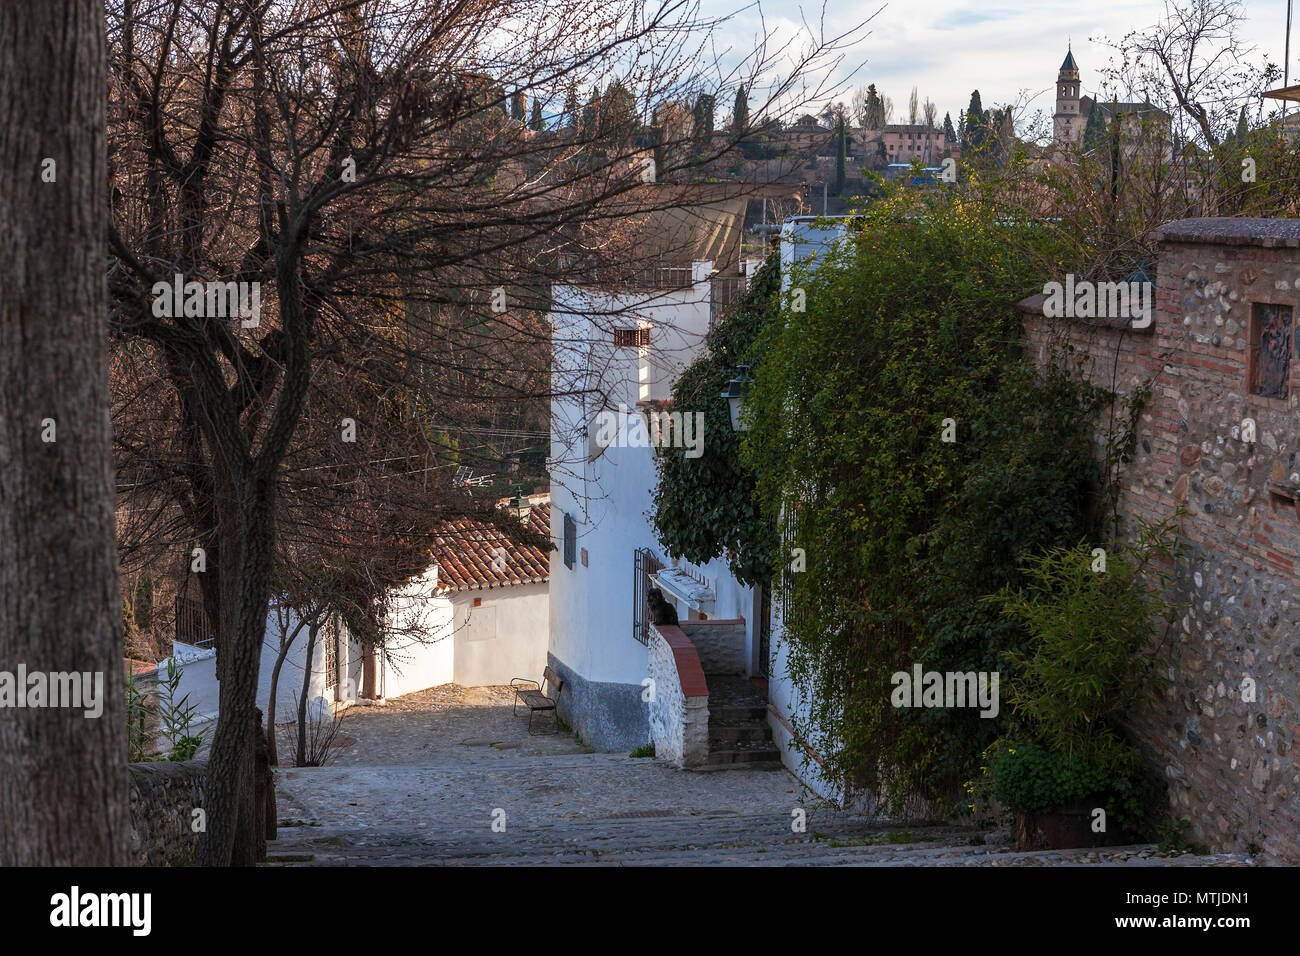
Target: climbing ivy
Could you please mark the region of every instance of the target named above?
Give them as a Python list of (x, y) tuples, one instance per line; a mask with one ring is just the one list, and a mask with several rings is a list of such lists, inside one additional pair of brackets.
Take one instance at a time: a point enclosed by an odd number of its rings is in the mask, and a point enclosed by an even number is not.
[[(897, 809), (912, 796), (941, 800), (957, 798), (1006, 718), (981, 718), (977, 709), (893, 707), (891, 675), (913, 669), (1006, 672), (1026, 637), (1023, 626), (978, 599), (1017, 581), (1024, 558), (1043, 549), (1074, 543), (1095, 531), (1101, 475), (1094, 462), (1087, 424), (1102, 396), (1058, 367), (1038, 375), (1024, 363), (1015, 302), (1042, 286), (1029, 262), (1055, 256), (1047, 230), (1000, 221), (986, 209), (940, 200), (904, 209), (901, 196), (874, 205), (857, 222), (855, 240), (827, 254), (818, 269), (795, 273), (791, 285), (804, 291), (804, 311), (795, 311), (793, 294), (777, 320), (764, 323), (750, 352), (756, 378), (750, 398), (754, 420), (740, 457), (757, 478), (755, 489), (768, 548), (802, 548), (807, 569), (788, 573), (791, 610), (783, 624), (789, 674), (807, 695), (806, 736), (824, 741), (822, 757), (830, 774), (887, 798)], [(792, 540), (781, 546), (775, 528), (792, 525)]]
[(771, 576), (770, 537), (761, 506), (755, 501), (755, 473), (739, 462), (739, 443), (731, 425), (728, 402), (721, 396), (765, 323), (775, 314), (780, 280), (778, 258), (773, 254), (758, 271), (745, 295), (727, 313), (710, 334), (706, 350), (679, 378), (673, 390), (673, 409), (685, 412), (703, 411), (705, 424), (702, 454), (697, 458), (686, 458), (685, 449), (663, 448), (657, 462), (659, 480), (654, 495), (654, 522), (661, 544), (671, 553), (701, 565), (728, 552), (730, 568), (739, 581), (753, 587)]

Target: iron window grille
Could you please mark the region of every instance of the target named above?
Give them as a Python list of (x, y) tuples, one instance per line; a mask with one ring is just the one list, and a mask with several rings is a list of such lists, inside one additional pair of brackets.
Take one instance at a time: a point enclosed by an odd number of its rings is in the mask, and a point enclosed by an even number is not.
[(634, 637), (638, 642), (648, 645), (650, 620), (648, 597), (652, 576), (665, 567), (648, 548), (640, 548), (634, 552), (634, 612), (633, 631)]
[(333, 618), (327, 619), (324, 626), (325, 648), (325, 685), (327, 689), (336, 688), (339, 682), (338, 642), (339, 640), (338, 629)]
[(615, 347), (648, 347), (650, 343), (650, 327), (645, 327), (630, 329), (617, 329), (613, 331), (613, 339)]

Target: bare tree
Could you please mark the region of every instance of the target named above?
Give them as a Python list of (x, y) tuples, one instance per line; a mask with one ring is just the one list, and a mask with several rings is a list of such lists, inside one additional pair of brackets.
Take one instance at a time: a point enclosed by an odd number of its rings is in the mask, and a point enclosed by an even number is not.
[(914, 126), (918, 125), (919, 114), (918, 99), (918, 89), (914, 86), (909, 94), (908, 103), (908, 124)]
[[(273, 571), (289, 492), (306, 497), (314, 487), (293, 477), (309, 473), (364, 485), (383, 477), (349, 460), (344, 446), (367, 432), (394, 428), (390, 405), (350, 404), (367, 392), (313, 388), (323, 373), (372, 382), (427, 429), (408, 449), (406, 470), (439, 455), (433, 439), (444, 407), (465, 416), (528, 400), (537, 349), (549, 348), (544, 313), (551, 284), (563, 276), (655, 267), (615, 240), (629, 219), (689, 203), (681, 190), (647, 188), (641, 179), (648, 149), (663, 159), (660, 176), (672, 179), (718, 159), (753, 131), (748, 126), (706, 142), (652, 136), (646, 125), (652, 102), (690, 102), (703, 85), (715, 96), (743, 84), (754, 117), (778, 118), (801, 107), (797, 77), (840, 41), (814, 38), (787, 76), (768, 75), (790, 51), (759, 48), (743, 69), (700, 81), (699, 42), (711, 26), (690, 5), (523, 0), (304, 0), (209, 7), (142, 7), (120, 0), (110, 8), (111, 100), (118, 122), (111, 172), (118, 194), (111, 231), (112, 331), (121, 345), (138, 344), (163, 375), (177, 499), (207, 563), (198, 583), (216, 628), (221, 713), (209, 763), (207, 828), (198, 858), (205, 865), (247, 864), (256, 859), (248, 736)], [(599, 89), (575, 124), (539, 133), (507, 120), (508, 89), (553, 100), (572, 85)], [(235, 316), (209, 310), (203, 291), (231, 283), (260, 289), (260, 314)]]
[(1212, 151), (1236, 121), (1240, 107), (1259, 92), (1265, 78), (1276, 78), (1276, 67), (1254, 66), (1249, 60), (1254, 51), (1240, 36), (1240, 27), (1245, 18), (1245, 5), (1239, 0), (1166, 0), (1164, 18), (1148, 29), (1129, 33), (1115, 46), (1120, 55), (1120, 64), (1105, 71), (1119, 88), (1135, 91), (1170, 114), (1180, 113), (1191, 122), (1196, 136)]
[(128, 810), (121, 615), (114, 533), (108, 379), (104, 327), (106, 300), (102, 267), (108, 208), (103, 87), (106, 69), (102, 6), (92, 0), (54, 0), (31, 6), (7, 2), (0, 14), (0, 289), (0, 460), (0, 661), (37, 673), (73, 675), (87, 699), (61, 701), (62, 706), (5, 707), (0, 729), (0, 866), (124, 865), (127, 861)]

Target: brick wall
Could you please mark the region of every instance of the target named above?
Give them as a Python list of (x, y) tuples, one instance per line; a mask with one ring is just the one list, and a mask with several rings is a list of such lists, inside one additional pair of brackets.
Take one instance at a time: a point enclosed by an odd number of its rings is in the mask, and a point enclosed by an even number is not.
[[(1030, 350), (1041, 362), (1051, 346), (1069, 345), (1095, 383), (1123, 392), (1150, 378), (1153, 393), (1140, 421), (1136, 459), (1126, 467), (1119, 506), (1126, 527), (1167, 518), (1180, 503), (1188, 512), (1179, 525), (1183, 553), (1174, 576), (1180, 615), (1171, 634), (1158, 636), (1170, 659), (1168, 688), (1156, 691), (1152, 708), (1133, 718), (1132, 729), (1146, 757), (1162, 769), (1169, 787), (1171, 816), (1192, 821), (1194, 838), (1214, 849), (1258, 852), (1278, 862), (1300, 863), (1300, 612), (1295, 565), (1300, 554), (1300, 510), (1284, 496), (1300, 484), (1300, 371), (1292, 327), (1289, 397), (1267, 398), (1251, 392), (1252, 316), (1256, 303), (1290, 305), (1300, 319), (1300, 220), (1200, 219), (1172, 223), (1162, 228), (1154, 322), (1144, 333), (1118, 324), (1043, 318), (1039, 296), (1021, 304)], [(1255, 442), (1242, 425), (1247, 417), (1255, 422)]]

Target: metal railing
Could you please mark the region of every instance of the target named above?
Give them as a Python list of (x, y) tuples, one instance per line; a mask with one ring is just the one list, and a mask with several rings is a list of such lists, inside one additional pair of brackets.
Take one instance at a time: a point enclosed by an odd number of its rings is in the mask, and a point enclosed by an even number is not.
[(207, 615), (202, 601), (178, 595), (175, 602), (175, 640), (181, 643), (203, 648), (215, 647), (216, 631)]

